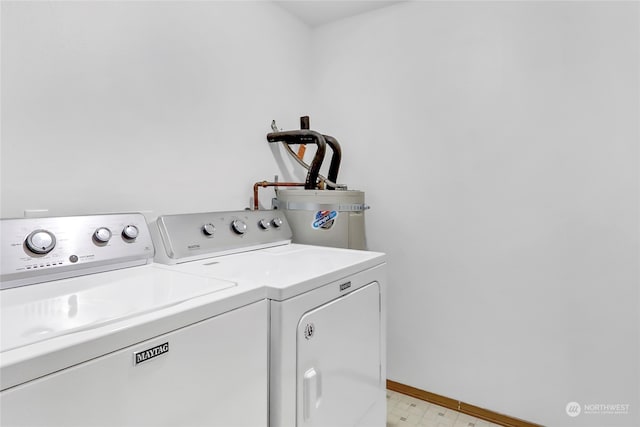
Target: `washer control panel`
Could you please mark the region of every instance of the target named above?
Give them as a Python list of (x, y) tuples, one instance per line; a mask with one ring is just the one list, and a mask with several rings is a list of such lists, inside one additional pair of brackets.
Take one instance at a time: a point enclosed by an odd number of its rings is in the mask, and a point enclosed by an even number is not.
[(151, 227), (156, 240), (156, 262), (171, 264), (262, 247), (274, 246), (291, 242), (292, 232), (282, 212), (277, 210), (258, 210), (256, 211), (233, 211), (172, 215), (160, 216)]
[(0, 250), (2, 254), (0, 268), (0, 289), (37, 283), (147, 263), (153, 258), (154, 250), (149, 230), (143, 215), (134, 213), (60, 217), (5, 219), (1, 220)]

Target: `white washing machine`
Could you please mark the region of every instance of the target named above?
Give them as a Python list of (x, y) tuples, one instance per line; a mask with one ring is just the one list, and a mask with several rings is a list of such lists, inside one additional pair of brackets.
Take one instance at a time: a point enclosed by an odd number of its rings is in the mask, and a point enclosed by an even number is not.
[(269, 391), (270, 427), (308, 426), (336, 427), (341, 426), (359, 426), (382, 427), (386, 425), (386, 339), (385, 256), (381, 253), (295, 244), (290, 243), (291, 231), (284, 217), (277, 211), (238, 211), (162, 216), (151, 227), (156, 239), (156, 262), (167, 264), (167, 270), (230, 281), (246, 286), (264, 286), (269, 301), (270, 347)]
[(139, 213), (55, 218), (9, 219), (1, 221), (1, 248), (0, 423), (4, 426), (232, 426), (266, 426), (268, 422), (268, 379), (267, 325), (268, 308), (263, 287), (242, 286), (234, 282), (172, 271), (150, 264), (155, 252), (145, 219)]

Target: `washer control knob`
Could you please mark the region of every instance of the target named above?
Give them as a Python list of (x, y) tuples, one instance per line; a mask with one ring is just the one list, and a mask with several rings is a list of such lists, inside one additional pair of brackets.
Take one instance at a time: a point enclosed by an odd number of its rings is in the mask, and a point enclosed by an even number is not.
[(93, 236), (96, 242), (101, 243), (106, 243), (111, 239), (112, 235), (111, 231), (106, 227), (98, 227), (100, 228), (96, 229)]
[(36, 254), (46, 254), (52, 251), (56, 244), (56, 240), (54, 234), (46, 230), (40, 229), (32, 232), (27, 236), (25, 243), (28, 249), (32, 252)]
[(215, 231), (215, 227), (213, 224), (209, 223), (208, 223), (202, 226), (202, 232), (207, 236), (213, 236), (213, 235)]
[(244, 221), (237, 219), (232, 222), (232, 227), (233, 231), (240, 235), (244, 234), (247, 230), (247, 225)]
[(128, 225), (126, 226), (125, 226), (122, 232), (122, 237), (126, 240), (131, 241), (135, 240), (138, 236), (139, 232), (138, 228), (134, 225)]
[(275, 217), (271, 222), (274, 227), (277, 228), (281, 227), (283, 224), (284, 223), (282, 219), (278, 217)]
[(263, 218), (258, 221), (258, 224), (261, 229), (266, 230), (270, 228), (271, 226), (271, 222)]

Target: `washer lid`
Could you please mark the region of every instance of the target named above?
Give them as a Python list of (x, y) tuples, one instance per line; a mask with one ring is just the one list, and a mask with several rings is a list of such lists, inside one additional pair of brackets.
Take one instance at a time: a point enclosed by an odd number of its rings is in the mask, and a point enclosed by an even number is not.
[(194, 276), (172, 271), (158, 269), (149, 266), (132, 268), (62, 280), (36, 285), (5, 290), (0, 294), (1, 310), (0, 352), (3, 352), (80, 331), (88, 331), (112, 323), (179, 304), (191, 299), (234, 287), (237, 283), (210, 278)]

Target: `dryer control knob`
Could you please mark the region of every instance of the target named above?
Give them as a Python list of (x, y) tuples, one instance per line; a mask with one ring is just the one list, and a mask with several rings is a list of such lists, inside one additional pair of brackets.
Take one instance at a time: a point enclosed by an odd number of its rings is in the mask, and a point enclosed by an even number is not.
[(135, 240), (138, 236), (139, 232), (138, 228), (134, 225), (129, 225), (125, 226), (122, 232), (122, 236), (125, 240), (130, 241), (131, 241)]
[(244, 221), (237, 219), (232, 222), (232, 227), (233, 231), (240, 235), (244, 234), (247, 230), (247, 225)]
[(207, 236), (213, 236), (215, 232), (215, 227), (213, 224), (209, 223), (208, 223), (202, 226), (202, 232)]
[(258, 224), (261, 229), (266, 230), (270, 228), (271, 224), (271, 222), (263, 218), (259, 220)]
[(28, 249), (32, 252), (36, 254), (46, 254), (52, 251), (56, 244), (56, 240), (54, 234), (46, 230), (40, 229), (32, 232), (27, 236), (25, 243)]
[(96, 242), (101, 243), (106, 243), (111, 239), (112, 235), (111, 231), (106, 227), (98, 227), (100, 228), (96, 229), (93, 236)]
[(272, 225), (277, 228), (281, 227), (283, 225), (283, 221), (281, 218), (277, 217), (272, 220)]

